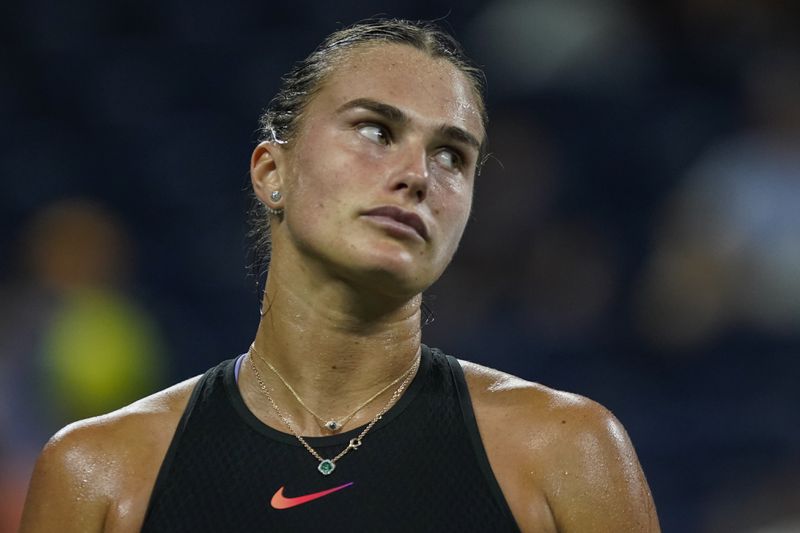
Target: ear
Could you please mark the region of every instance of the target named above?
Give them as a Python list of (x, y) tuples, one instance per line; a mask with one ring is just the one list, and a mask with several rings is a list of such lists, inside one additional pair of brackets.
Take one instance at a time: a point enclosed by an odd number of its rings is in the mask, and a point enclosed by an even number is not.
[(251, 181), (254, 192), (261, 202), (274, 209), (282, 208), (283, 201), (275, 201), (270, 198), (270, 194), (274, 191), (284, 192), (284, 183), (281, 175), (282, 163), (285, 154), (279, 145), (265, 141), (258, 144), (252, 153), (250, 169)]

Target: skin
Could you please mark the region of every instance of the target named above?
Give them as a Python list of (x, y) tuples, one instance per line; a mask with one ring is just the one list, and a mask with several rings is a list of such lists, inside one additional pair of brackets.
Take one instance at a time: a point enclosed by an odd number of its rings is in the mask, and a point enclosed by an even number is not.
[[(402, 45), (379, 44), (354, 48), (343, 57), (302, 115), (301, 127), (290, 144), (259, 144), (250, 162), (254, 191), (268, 206), (285, 209), (285, 217), (272, 219), (273, 257), (265, 295), (265, 313), (255, 337), (255, 348), (280, 371), (312, 409), (325, 413), (346, 413), (409, 368), (420, 351), (420, 293), (440, 276), (455, 252), (470, 211), (478, 148), (484, 133), (472, 87), (462, 73), (446, 61)], [(632, 446), (622, 426), (604, 407), (583, 397), (558, 391), (462, 360), (483, 442), (491, 465), (521, 531), (545, 533), (659, 532), (659, 528), (650, 492)], [(30, 487), (21, 532), (139, 531), (157, 473), (198, 376), (110, 414), (73, 424), (54, 436), (40, 455)], [(252, 358), (294, 427), (304, 435), (323, 435), (318, 423), (301, 409), (258, 358)], [(246, 404), (263, 422), (281, 431), (287, 430), (261, 392), (248, 362), (242, 368), (239, 385)], [(410, 228), (364, 213), (387, 204), (418, 214), (428, 230), (424, 238)], [(367, 424), (391, 396), (391, 389), (352, 419), (344, 429)], [(274, 189), (282, 192), (278, 203), (269, 197)]]

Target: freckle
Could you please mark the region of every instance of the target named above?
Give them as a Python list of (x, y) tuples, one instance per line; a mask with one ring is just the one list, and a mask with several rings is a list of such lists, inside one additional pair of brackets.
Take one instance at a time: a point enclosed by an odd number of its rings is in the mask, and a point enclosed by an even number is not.
[(566, 424), (566, 420), (562, 420), (561, 422), (562, 424)]
[(335, 370), (337, 368), (336, 365), (332, 365), (331, 368), (331, 369)]

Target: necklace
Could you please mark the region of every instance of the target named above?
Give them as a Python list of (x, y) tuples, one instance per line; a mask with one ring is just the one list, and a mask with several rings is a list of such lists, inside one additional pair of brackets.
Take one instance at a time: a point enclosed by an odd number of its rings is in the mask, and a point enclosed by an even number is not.
[(361, 410), (385, 392), (402, 380), (406, 375), (410, 373), (416, 364), (416, 361), (398, 377), (358, 406), (350, 414), (338, 419), (327, 419), (319, 415), (310, 408), (306, 404), (294, 389), (273, 366), (265, 359), (261, 355), (255, 348), (254, 344), (251, 344), (250, 350), (275, 374), (303, 408), (320, 422), (322, 427), (334, 432), (339, 430), (357, 414)]
[[(289, 420), (281, 411), (270, 394), (251, 356), (248, 360), (259, 384), (260, 389), (270, 402), (277, 415), (308, 452), (319, 461), (317, 468), (319, 472), (326, 476), (332, 473), (336, 467), (336, 462), (346, 455), (350, 450), (354, 450), (361, 446), (362, 440), (366, 435), (400, 396), (409, 383), (415, 371), (419, 366), (421, 358), (417, 357), (414, 363), (401, 384), (394, 392), (389, 400), (358, 436), (350, 440), (347, 446), (335, 456), (329, 459), (323, 458), (295, 429)], [(251, 345), (250, 355), (253, 351)]]

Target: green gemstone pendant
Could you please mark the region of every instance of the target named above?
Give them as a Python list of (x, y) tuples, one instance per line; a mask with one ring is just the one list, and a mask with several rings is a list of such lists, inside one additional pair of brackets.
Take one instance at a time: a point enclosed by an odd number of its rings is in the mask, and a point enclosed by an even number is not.
[(327, 476), (333, 472), (335, 468), (335, 463), (328, 459), (324, 459), (326, 460), (321, 461), (319, 465), (318, 464), (318, 469), (322, 474)]

